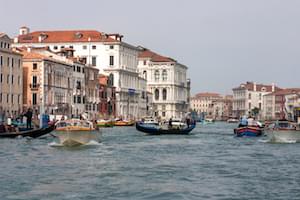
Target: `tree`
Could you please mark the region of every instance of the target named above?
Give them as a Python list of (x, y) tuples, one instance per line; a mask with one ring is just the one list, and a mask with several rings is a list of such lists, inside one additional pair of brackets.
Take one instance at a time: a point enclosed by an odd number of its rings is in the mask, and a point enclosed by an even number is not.
[(251, 110), (252, 115), (256, 116), (255, 117), (259, 114), (260, 110), (259, 108), (255, 107)]

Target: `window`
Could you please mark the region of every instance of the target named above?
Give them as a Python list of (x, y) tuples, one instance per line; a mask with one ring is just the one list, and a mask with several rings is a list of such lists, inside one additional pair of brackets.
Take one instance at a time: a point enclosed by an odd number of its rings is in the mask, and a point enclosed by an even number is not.
[(9, 84), (9, 75), (7, 75), (7, 84)]
[(37, 104), (37, 95), (38, 94), (34, 93), (32, 95), (32, 104), (35, 105)]
[(94, 51), (96, 49), (96, 45), (93, 45), (92, 48)]
[(147, 63), (146, 59), (145, 61), (144, 59), (143, 64), (146, 65)]
[(13, 76), (12, 74), (11, 79), (12, 85), (14, 81), (14, 74)]
[(20, 93), (18, 96), (18, 105), (20, 102)]
[(114, 46), (112, 45), (110, 45), (110, 49), (114, 49)]
[(87, 58), (86, 57), (82, 57), (81, 60), (85, 65), (87, 62)]
[(81, 101), (81, 96), (79, 96), (81, 95), (77, 96), (77, 103), (79, 103), (80, 105)]
[(85, 45), (81, 47), (85, 50), (87, 49), (87, 46)]
[(249, 109), (251, 109), (251, 103), (249, 103)]
[(0, 102), (2, 102), (2, 93), (0, 93)]
[(56, 46), (54, 46), (53, 49), (56, 50), (59, 48)]
[(9, 94), (7, 94), (7, 104), (9, 101)]
[(33, 70), (37, 70), (37, 63), (33, 63)]
[(167, 100), (167, 89), (165, 87), (163, 90), (163, 100)]
[(74, 95), (73, 98), (73, 102), (76, 103), (76, 95)]
[(92, 66), (96, 66), (96, 57), (94, 55), (92, 58)]
[(157, 70), (155, 70), (155, 75), (154, 73), (155, 81), (159, 81), (159, 71)]
[(164, 69), (162, 73), (162, 77), (163, 81), (166, 81), (167, 79), (167, 70)]
[(1, 84), (3, 81), (3, 74), (1, 73), (0, 80)]
[(166, 112), (162, 112), (162, 116), (165, 117), (166, 116)]
[(157, 89), (155, 89), (155, 100), (159, 100), (159, 90)]
[(0, 48), (3, 48), (3, 42), (0, 43)]
[(110, 56), (110, 60), (109, 64), (110, 66), (114, 66), (114, 56)]
[(74, 73), (76, 70), (76, 66), (74, 64), (73, 69)]
[(19, 58), (18, 60), (18, 65), (19, 69), (21, 65), (21, 60)]
[(32, 79), (32, 88), (36, 88), (37, 86), (37, 76), (33, 76)]
[(13, 57), (11, 62), (13, 63), (11, 63), (13, 68), (14, 66), (14, 59)]
[(3, 66), (3, 56), (0, 56), (0, 66)]
[(77, 66), (77, 72), (81, 72), (81, 70), (80, 66)]
[(259, 110), (261, 110), (262, 105), (263, 104), (259, 103)]
[(147, 71), (145, 71), (147, 70), (143, 71), (143, 75), (144, 79), (147, 79)]
[(62, 46), (59, 48), (63, 49), (66, 47)]
[(14, 101), (13, 94), (11, 94), (11, 102), (13, 105)]
[(251, 93), (249, 93), (248, 98), (251, 99)]
[(8, 56), (7, 61), (7, 66), (9, 67), (10, 60)]
[(69, 48), (73, 49), (73, 46), (71, 46), (73, 45), (69, 46)]

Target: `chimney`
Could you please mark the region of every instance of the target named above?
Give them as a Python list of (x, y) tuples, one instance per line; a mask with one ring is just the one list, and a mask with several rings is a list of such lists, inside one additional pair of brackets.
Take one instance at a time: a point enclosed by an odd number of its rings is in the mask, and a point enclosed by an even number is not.
[(31, 47), (28, 47), (27, 50), (27, 52), (31, 52)]
[(28, 27), (24, 26), (20, 28), (19, 31), (19, 35), (25, 35), (30, 33), (30, 29)]
[(256, 91), (256, 82), (253, 82), (253, 91)]
[(18, 37), (15, 37), (14, 39), (14, 43), (18, 43)]
[(272, 92), (276, 91), (275, 90), (275, 83), (272, 83)]

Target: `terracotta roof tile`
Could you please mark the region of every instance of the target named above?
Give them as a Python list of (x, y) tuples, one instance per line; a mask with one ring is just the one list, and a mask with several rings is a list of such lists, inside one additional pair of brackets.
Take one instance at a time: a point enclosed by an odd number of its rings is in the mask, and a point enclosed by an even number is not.
[[(18, 42), (21, 43), (62, 43), (71, 42), (69, 43), (78, 42), (116, 42), (118, 41), (114, 39), (108, 35), (107, 35), (95, 30), (68, 30), (64, 31), (38, 31), (29, 33), (25, 35), (19, 35), (18, 38)], [(43, 38), (41, 42), (39, 42), (39, 35)]]
[(149, 59), (153, 62), (177, 62), (174, 59), (160, 55), (145, 48), (142, 49), (144, 50), (141, 50), (138, 57), (141, 58), (151, 58)]

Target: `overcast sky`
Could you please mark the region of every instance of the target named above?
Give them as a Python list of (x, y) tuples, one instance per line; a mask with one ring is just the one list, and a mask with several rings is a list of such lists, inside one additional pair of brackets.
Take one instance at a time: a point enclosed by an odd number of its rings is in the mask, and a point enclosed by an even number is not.
[(50, 0), (46, 1), (38, 0), (0, 0), (0, 32), (8, 33), (12, 37), (18, 33), (18, 28), (24, 25), (33, 30), (88, 29), (93, 29), (109, 33), (120, 33), (124, 35), (124, 40), (134, 45), (141, 45), (149, 48), (158, 53), (175, 59), (189, 67), (188, 75), (192, 81), (192, 93), (208, 91), (212, 92), (231, 93), (231, 89), (243, 82), (250, 81), (269, 84), (273, 82), (282, 87), (300, 87), (300, 1), (296, 0), (186, 0), (182, 1), (168, 0), (153, 0), (149, 1), (137, 0), (86, 0), (82, 1), (74, 0)]

